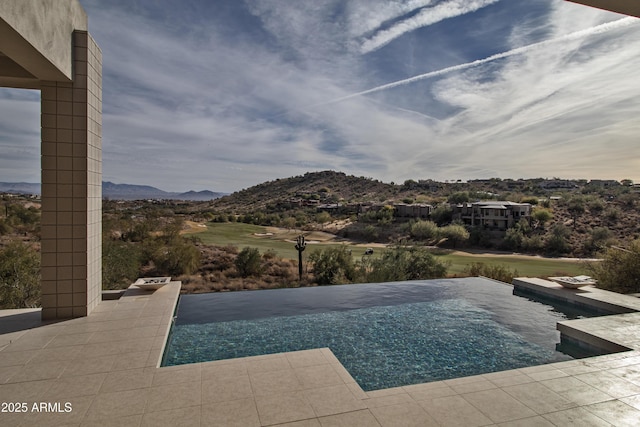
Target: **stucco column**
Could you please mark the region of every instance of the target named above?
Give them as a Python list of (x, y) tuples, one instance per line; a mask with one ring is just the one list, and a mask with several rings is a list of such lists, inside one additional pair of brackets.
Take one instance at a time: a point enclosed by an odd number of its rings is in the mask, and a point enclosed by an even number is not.
[(102, 131), (102, 53), (87, 31), (73, 31), (73, 81), (69, 82), (41, 81), (42, 169), (42, 320), (87, 316), (101, 300), (101, 208), (102, 155), (101, 149)]

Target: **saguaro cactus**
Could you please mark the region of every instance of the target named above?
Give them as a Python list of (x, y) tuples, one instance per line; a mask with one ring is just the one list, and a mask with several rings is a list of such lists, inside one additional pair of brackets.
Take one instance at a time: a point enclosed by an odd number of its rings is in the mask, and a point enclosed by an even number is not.
[(299, 264), (299, 280), (302, 281), (303, 268), (302, 265), (302, 253), (305, 249), (306, 247), (305, 238), (302, 234), (297, 237), (297, 242), (295, 246), (295, 248), (298, 252)]

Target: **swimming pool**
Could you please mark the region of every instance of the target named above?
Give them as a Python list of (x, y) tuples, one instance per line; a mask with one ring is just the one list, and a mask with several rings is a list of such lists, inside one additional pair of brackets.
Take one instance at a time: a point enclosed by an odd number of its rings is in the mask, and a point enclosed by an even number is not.
[(163, 359), (164, 366), (326, 347), (330, 349), (365, 391), (472, 375), (572, 359), (556, 348), (560, 342), (559, 334), (555, 329), (557, 321), (583, 317), (593, 317), (595, 313), (564, 307), (553, 306), (515, 295), (511, 286), (483, 278), (466, 278), (374, 284), (370, 284), (181, 296), (176, 318)]

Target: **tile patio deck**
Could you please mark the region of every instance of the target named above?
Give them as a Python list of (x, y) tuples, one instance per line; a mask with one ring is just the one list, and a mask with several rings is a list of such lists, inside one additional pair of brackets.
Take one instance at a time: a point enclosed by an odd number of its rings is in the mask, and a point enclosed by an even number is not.
[[(0, 310), (0, 400), (3, 410), (15, 410), (11, 403), (26, 403), (26, 413), (0, 412), (0, 426), (260, 426), (525, 426), (637, 426), (640, 419), (640, 314), (630, 314), (580, 321), (583, 331), (609, 337), (634, 350), (602, 356), (456, 379), (368, 392), (364, 393), (328, 348), (296, 352), (160, 368), (158, 366), (181, 286), (175, 282), (150, 294), (132, 288), (119, 300), (102, 302), (89, 317), (47, 324), (41, 323), (39, 310)], [(37, 412), (32, 405), (42, 402), (61, 412)], [(70, 412), (64, 412), (67, 401), (70, 405)]]

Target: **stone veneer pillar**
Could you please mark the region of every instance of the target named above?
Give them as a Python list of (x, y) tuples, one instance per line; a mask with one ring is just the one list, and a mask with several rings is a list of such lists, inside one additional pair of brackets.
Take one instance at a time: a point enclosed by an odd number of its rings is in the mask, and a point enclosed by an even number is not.
[(41, 81), (41, 112), (42, 140), (41, 152), (42, 182), (42, 252), (41, 256), (42, 292), (42, 320), (87, 316), (101, 300), (101, 256), (102, 232), (101, 228), (102, 162), (101, 142), (102, 136), (102, 55), (98, 46), (86, 31), (73, 31), (73, 81), (69, 83)]

